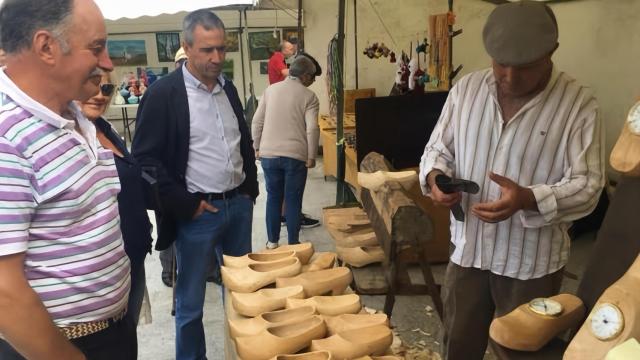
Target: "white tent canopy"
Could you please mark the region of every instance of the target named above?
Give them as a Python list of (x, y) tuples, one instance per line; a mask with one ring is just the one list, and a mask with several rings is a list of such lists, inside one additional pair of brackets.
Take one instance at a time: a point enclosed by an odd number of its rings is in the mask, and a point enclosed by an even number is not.
[[(252, 5), (254, 0), (93, 0), (97, 3), (106, 19), (115, 20), (121, 18), (135, 18), (143, 16), (154, 16), (162, 14), (172, 14), (183, 11), (192, 11), (197, 9), (217, 7), (231, 5)], [(0, 0), (0, 4), (4, 1)]]

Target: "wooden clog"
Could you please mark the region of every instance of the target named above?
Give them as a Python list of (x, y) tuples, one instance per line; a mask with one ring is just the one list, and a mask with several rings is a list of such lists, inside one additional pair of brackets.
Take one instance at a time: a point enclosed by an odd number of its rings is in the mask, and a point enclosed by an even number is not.
[(265, 286), (275, 282), (276, 278), (294, 276), (300, 273), (301, 269), (301, 265), (300, 260), (296, 257), (289, 257), (282, 260), (265, 263), (257, 263), (251, 264), (243, 268), (230, 268), (225, 266), (221, 266), (221, 274), (224, 285), (229, 289), (236, 292), (251, 293)]
[(351, 359), (368, 355), (383, 355), (393, 342), (393, 336), (391, 331), (387, 326), (381, 325), (361, 329), (346, 331), (329, 337), (325, 339), (313, 340), (310, 347), (310, 351), (326, 350), (331, 352), (333, 357), (338, 360)]
[(344, 314), (357, 314), (361, 309), (360, 297), (356, 294), (347, 294), (349, 295), (329, 296), (316, 296), (306, 299), (286, 299), (286, 308), (293, 308), (307, 306), (314, 306), (319, 315), (336, 316)]
[(328, 269), (334, 267), (337, 255), (332, 252), (316, 252), (311, 258), (308, 264), (302, 266), (302, 273)]
[(287, 251), (283, 252), (270, 254), (256, 253), (250, 253), (240, 257), (236, 257), (227, 255), (223, 255), (223, 262), (225, 266), (232, 268), (242, 268), (254, 263), (261, 263), (277, 261), (281, 260), (288, 257), (293, 257), (296, 253), (293, 251)]
[(413, 170), (408, 171), (394, 172), (378, 171), (371, 173), (358, 172), (358, 184), (362, 187), (374, 191), (380, 191), (384, 184), (391, 181), (399, 182), (409, 188), (414, 183), (418, 181), (417, 173)]
[(374, 232), (372, 231), (367, 233), (361, 234), (355, 234), (335, 239), (335, 243), (337, 247), (343, 247), (350, 248), (364, 246), (376, 246), (380, 244)]
[(256, 317), (245, 319), (228, 320), (230, 334), (232, 338), (255, 335), (270, 327), (294, 323), (312, 316), (316, 313), (316, 309), (312, 306), (304, 306), (302, 307), (294, 308), (264, 313)]
[(555, 316), (538, 314), (530, 309), (529, 303), (523, 304), (507, 314), (492, 321), (490, 328), (490, 337), (497, 343), (507, 348), (520, 351), (537, 351), (559, 334), (569, 329), (579, 326), (584, 317), (585, 309), (581, 300), (574, 295), (566, 294), (561, 294), (548, 298), (562, 305), (562, 312)]
[(349, 268), (343, 267), (337, 267), (329, 269), (304, 273), (291, 277), (280, 277), (276, 279), (276, 287), (283, 287), (297, 285), (302, 285), (305, 291), (306, 297), (329, 294), (334, 295), (341, 295), (353, 280), (353, 276)]
[(265, 360), (270, 359), (279, 354), (293, 354), (309, 346), (312, 341), (316, 339), (322, 339), (326, 334), (326, 325), (320, 316), (316, 315), (297, 322), (268, 328), (256, 335), (236, 338), (237, 349), (239, 357), (245, 360)]
[(611, 349), (631, 338), (640, 339), (640, 287), (640, 256), (638, 256), (625, 274), (608, 288), (602, 294), (586, 320), (568, 346), (563, 359), (568, 360), (597, 359), (603, 359)]
[(326, 351), (317, 351), (315, 352), (311, 352), (298, 354), (288, 355), (278, 355), (270, 360), (334, 360), (330, 352)]
[(314, 252), (313, 244), (309, 242), (292, 245), (282, 245), (277, 248), (273, 249), (266, 249), (256, 253), (263, 254), (273, 254), (294, 251), (296, 256), (300, 261), (302, 265), (306, 265), (308, 263)]
[(621, 133), (612, 150), (610, 157), (610, 165), (616, 170), (628, 176), (632, 176), (636, 177), (640, 176), (640, 102), (637, 102), (631, 109), (625, 122)]
[(328, 335), (334, 335), (346, 331), (359, 329), (379, 325), (389, 326), (388, 318), (386, 314), (360, 314), (347, 313), (337, 316), (322, 316), (327, 326), (327, 331)]
[(361, 267), (373, 263), (378, 263), (383, 261), (385, 257), (384, 251), (381, 246), (361, 247), (350, 248), (346, 247), (338, 247), (337, 245), (336, 250), (338, 256), (343, 262), (356, 267)]
[(303, 299), (305, 295), (303, 287), (300, 284), (295, 286), (278, 288), (272, 288), (262, 289), (252, 293), (245, 293), (231, 292), (232, 305), (234, 309), (238, 314), (249, 317), (254, 317), (266, 312), (283, 309), (285, 308), (287, 298)]

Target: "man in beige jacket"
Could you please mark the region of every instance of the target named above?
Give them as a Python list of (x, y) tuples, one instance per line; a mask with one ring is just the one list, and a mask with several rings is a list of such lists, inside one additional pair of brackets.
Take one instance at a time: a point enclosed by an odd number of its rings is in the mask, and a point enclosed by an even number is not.
[(307, 175), (307, 169), (315, 167), (315, 155), (318, 147), (319, 131), (317, 120), (319, 105), (318, 97), (306, 87), (311, 85), (321, 70), (307, 54), (296, 57), (289, 70), (289, 76), (283, 81), (273, 84), (266, 89), (254, 116), (252, 124), (252, 132), (256, 157), (260, 159), (264, 172), (267, 193), (266, 218), (268, 240), (266, 248), (277, 248), (280, 234), (280, 214), (283, 201), (287, 204), (285, 214), (289, 245), (299, 243), (300, 220), (302, 201)]

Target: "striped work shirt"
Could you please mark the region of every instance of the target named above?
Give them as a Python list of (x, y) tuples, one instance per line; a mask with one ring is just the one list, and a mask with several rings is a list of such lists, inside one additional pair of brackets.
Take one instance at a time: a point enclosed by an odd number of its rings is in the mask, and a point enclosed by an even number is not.
[[(572, 221), (589, 214), (596, 205), (604, 183), (603, 134), (596, 101), (590, 91), (565, 74), (554, 69), (551, 78), (545, 89), (526, 104), (505, 126), (497, 100), (495, 79), (491, 69), (476, 72), (463, 77), (451, 91), (422, 157), (420, 179), (423, 192), (429, 194), (425, 177), (432, 169), (439, 169), (451, 176), (472, 180), (480, 185), (480, 192), (474, 195), (464, 194), (461, 203), (466, 215), (465, 222), (458, 222), (451, 216), (452, 243), (456, 246), (450, 260), (461, 266), (489, 270), (496, 274), (524, 280), (541, 277), (559, 270), (568, 262), (570, 242), (567, 231)], [(510, 218), (495, 224), (483, 222), (470, 212), (471, 205), (500, 199), (500, 187), (488, 178), (489, 171), (508, 177), (522, 186), (531, 188), (537, 201), (539, 212), (519, 211)]]
[(97, 145), (95, 127), (83, 116), (75, 104), (70, 105), (70, 113), (77, 118), (83, 136), (74, 130), (75, 121), (67, 120), (38, 103), (24, 93), (0, 69), (0, 256), (25, 252), (25, 275), (31, 286), (39, 296), (57, 326), (64, 326), (75, 323), (106, 319), (117, 315), (126, 305), (130, 284), (130, 266), (123, 247), (116, 196), (120, 187), (112, 152)]

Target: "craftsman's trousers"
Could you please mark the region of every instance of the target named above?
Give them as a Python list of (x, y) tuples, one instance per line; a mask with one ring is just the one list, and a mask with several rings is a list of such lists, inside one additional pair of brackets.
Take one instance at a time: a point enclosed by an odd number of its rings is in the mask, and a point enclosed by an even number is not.
[(493, 318), (502, 316), (510, 312), (520, 305), (538, 297), (549, 297), (557, 294), (560, 289), (563, 273), (563, 269), (540, 278), (525, 280), (511, 278), (494, 274), (487, 270), (463, 267), (450, 262), (447, 268), (442, 292), (444, 309), (443, 320), (443, 333), (441, 354), (443, 360), (482, 360), (487, 348), (490, 324)]

